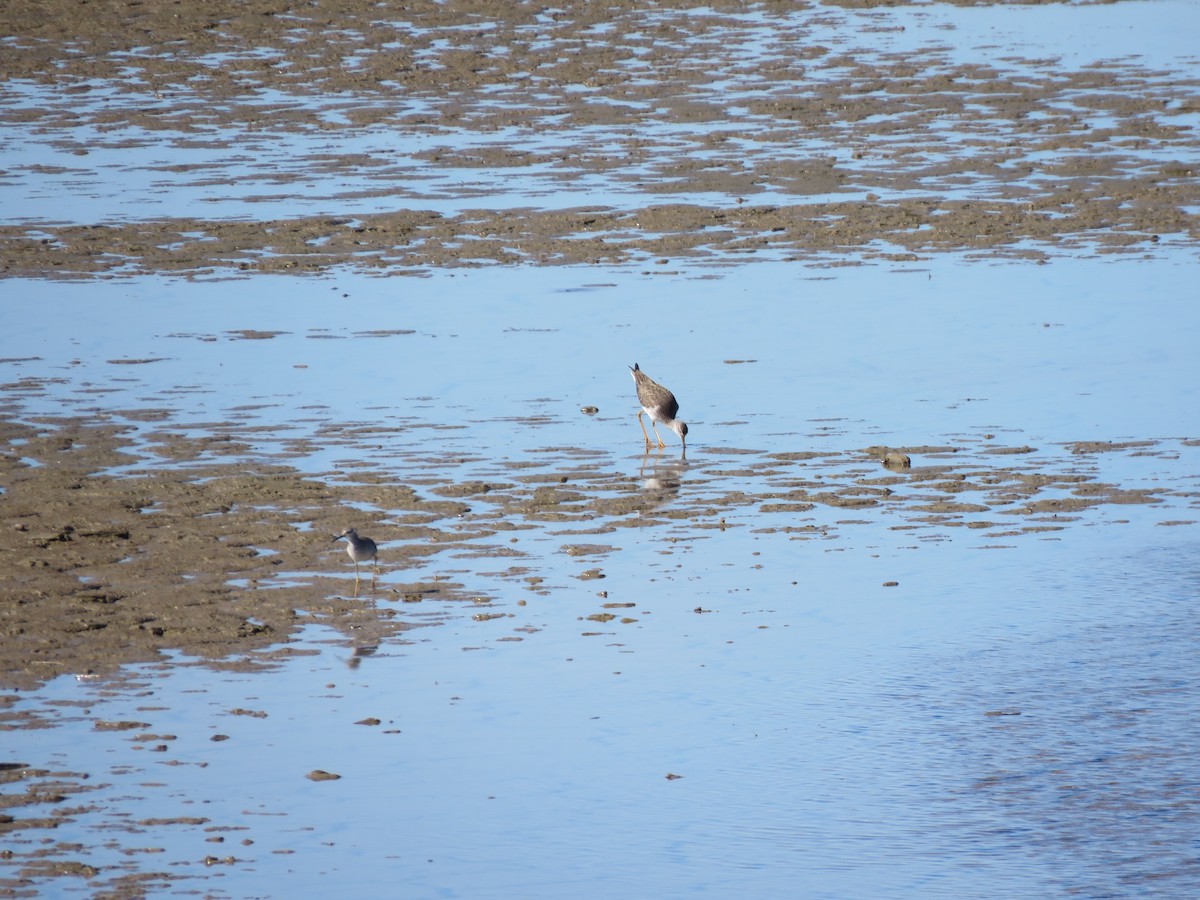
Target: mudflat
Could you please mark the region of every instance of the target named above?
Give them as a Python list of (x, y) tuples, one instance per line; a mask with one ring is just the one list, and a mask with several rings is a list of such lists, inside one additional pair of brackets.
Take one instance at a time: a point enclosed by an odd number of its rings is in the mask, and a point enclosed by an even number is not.
[[(534, 6), (465, 2), (416, 2), (392, 13), (367, 0), (317, 6), (272, 0), (164, 3), (13, 0), (1, 6), (0, 123), (20, 126), (78, 162), (68, 171), (9, 168), (10, 181), (46, 174), (78, 180), (81, 197), (109, 155), (153, 147), (164, 157), (201, 147), (239, 153), (232, 162), (130, 164), (160, 176), (168, 215), (89, 218), (65, 195), (28, 220), (0, 223), (0, 275), (39, 278), (248, 275), (348, 268), (386, 275), (501, 263), (544, 265), (679, 260), (729, 262), (779, 257), (839, 265), (949, 251), (1048, 259), (1057, 253), (1145, 254), (1200, 238), (1194, 129), (1200, 86), (1187, 76), (1148, 69), (1132, 57), (1071, 68), (1051, 59), (1015, 59), (1020, 78), (989, 64), (958, 60), (943, 47), (861, 54), (816, 40), (849, 9), (870, 10), (866, 31), (876, 36), (900, 29), (887, 3), (762, 4), (749, 16), (741, 2), (685, 3)], [(230, 423), (217, 422), (204, 440), (162, 427), (149, 450), (171, 466), (136, 465), (127, 428), (103, 418), (20, 421), (23, 383), (13, 383), (2, 467), (5, 559), (0, 683), (25, 687), (66, 672), (88, 673), (147, 658), (167, 647), (222, 659), (273, 645), (313, 616), (349, 622), (375, 598), (353, 597), (329, 576), (328, 537), (347, 527), (338, 510), (364, 499), (409, 523), (373, 534), (389, 541), (386, 566), (462, 545), (444, 523), (471, 517), (463, 497), (487, 496), (486, 533), (528, 527), (529, 517), (618, 515), (656, 501), (633, 490), (520, 480), (500, 485), (440, 483), (441, 497), (420, 497), (412, 484), (307, 476), (271, 458), (249, 458)], [(946, 517), (1013, 509), (1013, 491), (1030, 497), (1024, 529), (1060, 528), (1083, 507), (1156, 499), (1074, 475), (1067, 451), (1034, 473), (990, 451), (981, 469), (929, 467), (912, 493), (913, 473), (850, 477), (693, 501), (693, 510), (756, 505), (767, 510), (887, 506), (906, 516)], [(325, 214), (286, 218), (218, 217), (173, 201), (171, 186), (227, 185), (247, 209), (307, 197), (314, 172), (323, 184), (352, 179), (359, 187), (327, 198)], [(593, 180), (620, 203), (565, 208), (502, 194), (505, 183), (525, 179), (545, 192)], [(418, 581), (391, 591), (393, 600), (455, 594), (480, 603), (468, 586)], [(430, 182), (477, 174), (457, 184), (458, 212), (432, 209)], [(363, 133), (392, 135), (393, 152), (348, 148)], [(294, 138), (323, 138), (291, 167), (278, 165)], [(386, 610), (369, 616), (373, 630), (409, 627)], [(926, 448), (883, 448), (927, 467)], [(390, 210), (346, 215), (366, 195)], [(764, 469), (805, 464), (760, 452)], [(1073, 491), (1074, 499), (1038, 499), (1047, 488)], [(850, 449), (834, 469), (873, 457)], [(147, 408), (131, 415), (151, 420), (167, 413)]]
[[(31, 220), (0, 224), (3, 273), (25, 276), (298, 271), (347, 266), (388, 275), (484, 264), (628, 263), (646, 259), (744, 260), (764, 256), (836, 262), (954, 250), (1045, 259), (1059, 252), (1148, 253), (1160, 242), (1194, 243), (1200, 234), (1193, 120), (1200, 107), (1200, 85), (1183, 74), (1153, 70), (1129, 56), (1082, 66), (1014, 55), (1010, 68), (954, 56), (945, 44), (860, 53), (859, 45), (905, 30), (892, 3), (741, 4), (604, 4), (569, 3), (554, 10), (508, 4), (418, 2), (392, 12), (364, 0), (317, 6), (272, 0), (195, 4), (38, 2), (15, 0), (0, 10), (0, 33), (6, 34), (0, 122), (37, 126), (47, 143), (74, 161), (7, 171), (10, 178), (46, 176), (86, 189), (98, 155), (153, 149), (157, 159), (131, 165), (160, 182), (166, 214), (81, 218), (65, 196)], [(249, 214), (213, 215), (170, 198), (180, 185), (230, 190)], [(258, 217), (253, 210), (312, 195), (316, 178), (320, 213)], [(607, 201), (565, 207), (547, 200), (580, 184), (596, 184)], [(207, 149), (221, 161), (172, 160), (172, 152)], [(859, 35), (838, 34), (850, 9)], [(298, 136), (320, 141), (299, 152), (291, 143)], [(430, 202), (453, 194), (454, 210)]]

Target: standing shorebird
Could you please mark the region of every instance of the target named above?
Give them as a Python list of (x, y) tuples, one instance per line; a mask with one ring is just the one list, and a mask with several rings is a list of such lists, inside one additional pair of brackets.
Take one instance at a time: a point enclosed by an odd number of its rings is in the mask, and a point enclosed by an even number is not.
[(646, 376), (636, 363), (630, 368), (636, 387), (638, 400), (642, 408), (637, 414), (638, 422), (642, 429), (647, 450), (650, 450), (651, 442), (642, 420), (643, 411), (650, 418), (659, 449), (666, 447), (657, 430), (656, 423), (660, 422), (672, 430), (679, 436), (685, 453), (688, 426), (676, 417), (680, 406), (671, 391)]
[(347, 553), (354, 562), (356, 569), (355, 594), (357, 594), (359, 582), (359, 563), (368, 561), (372, 561), (372, 586), (374, 586), (376, 570), (377, 545), (372, 539), (359, 536), (354, 528), (350, 528), (333, 538), (331, 542), (339, 540), (344, 537), (348, 539)]

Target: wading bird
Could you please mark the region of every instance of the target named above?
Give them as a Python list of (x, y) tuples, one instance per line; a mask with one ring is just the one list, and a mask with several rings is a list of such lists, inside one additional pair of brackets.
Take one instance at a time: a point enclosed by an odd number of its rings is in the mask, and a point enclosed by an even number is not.
[(679, 436), (684, 453), (686, 450), (687, 425), (676, 417), (679, 407), (677, 400), (671, 391), (649, 378), (636, 363), (630, 368), (636, 387), (638, 400), (642, 408), (637, 414), (638, 422), (642, 429), (645, 440), (646, 450), (650, 449), (651, 441), (642, 421), (643, 412), (650, 418), (659, 449), (666, 447), (657, 430), (656, 423), (660, 422), (672, 430)]

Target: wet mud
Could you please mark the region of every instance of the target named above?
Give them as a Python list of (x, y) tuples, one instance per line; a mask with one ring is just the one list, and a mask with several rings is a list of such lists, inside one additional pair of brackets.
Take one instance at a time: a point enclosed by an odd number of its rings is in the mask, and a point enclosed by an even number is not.
[[(378, 4), (351, 0), (333, 10), (275, 0), (197, 5), (15, 1), (0, 9), (4, 84), (33, 86), (32, 97), (10, 88), (0, 120), (30, 128), (79, 165), (9, 169), (10, 180), (48, 173), (86, 186), (96, 151), (214, 151), (211, 162), (132, 164), (157, 181), (163, 198), (202, 185), (242, 197), (245, 214), (206, 217), (199, 202), (159, 218), (80, 220), (69, 206), (0, 225), (3, 273), (39, 277), (173, 272), (196, 275), (319, 270), (342, 265), (387, 275), (491, 264), (616, 264), (681, 259), (732, 262), (761, 258), (840, 263), (953, 250), (1045, 260), (1063, 252), (1154, 254), (1159, 245), (1194, 245), (1199, 235), (1194, 119), (1200, 108), (1200, 86), (1187, 77), (1145, 68), (1128, 57), (1073, 69), (1051, 59), (1011, 59), (1012, 69), (957, 60), (943, 48), (863, 53), (852, 43), (820, 44), (852, 9), (859, 40), (899, 30), (893, 3), (761, 4), (748, 15), (743, 3), (657, 4), (652, 14), (635, 4), (505, 8), (473, 3), (406, 3), (402, 17), (381, 15)], [(255, 217), (254, 206), (330, 186), (321, 215)], [(613, 201), (562, 209), (544, 204), (559, 190), (594, 182)], [(296, 136), (328, 136), (317, 152), (288, 146)], [(388, 148), (342, 149), (363, 135), (378, 136)], [(345, 214), (364, 197), (379, 198), (376, 212)], [(440, 213), (430, 200), (453, 196), (459, 210)]]
[[(1200, 105), (1200, 84), (1123, 60), (1078, 69), (1025, 59), (1021, 78), (948, 58), (945, 52), (852, 54), (810, 39), (841, 12), (877, 8), (871, 29), (896, 29), (887, 4), (763, 5), (746, 17), (743, 4), (667, 4), (508, 8), (501, 17), (486, 3), (410, 4), (388, 15), (374, 2), (300, 6), (281, 0), (182, 5), (18, 0), (0, 7), (4, 85), (37, 85), (36, 100), (0, 103), (0, 119), (45, 133), (50, 144), (76, 154), (84, 181), (93, 151), (160, 143), (164, 151), (206, 143), (225, 149), (320, 132), (331, 138), (323, 155), (269, 174), (271, 193), (299, 196), (308, 172), (374, 174), (378, 196), (395, 198), (395, 210), (372, 215), (329, 215), (253, 221), (173, 215), (162, 220), (9, 222), (0, 227), (0, 267), (9, 276), (213, 275), (351, 267), (397, 275), (454, 265), (616, 263), (693, 259), (805, 258), (837, 263), (948, 250), (1017, 253), (1042, 260), (1053, 252), (1149, 252), (1159, 240), (1196, 240), (1193, 118)], [(349, 503), (387, 511), (357, 525), (388, 542), (389, 566), (417, 563), (453, 551), (520, 560), (521, 552), (479, 545), (510, 530), (592, 523), (594, 533), (662, 520), (715, 528), (724, 513), (748, 507), (795, 520), (771, 526), (797, 535), (828, 536), (837, 523), (804, 521), (813, 509), (887, 510), (909, 528), (961, 526), (1004, 535), (1059, 528), (1095, 507), (1159, 499), (1070, 474), (1069, 455), (1051, 463), (1049, 475), (1019, 467), (1020, 448), (980, 450), (966, 471), (958, 448), (872, 448), (834, 461), (749, 451), (744, 466), (721, 469), (753, 483), (674, 507), (679, 474), (602, 485), (568, 466), (495, 484), (396, 485), (361, 471), (316, 479), (268, 457), (245, 466), (253, 437), (219, 421), (203, 440), (162, 427), (143, 452), (170, 466), (138, 468), (125, 427), (75, 419), (22, 425), (6, 421), (4, 550), (15, 575), (4, 582), (5, 684), (25, 687), (64, 672), (89, 673), (173, 649), (247, 664), (312, 618), (351, 623), (365, 601), (341, 597), (318, 550), (347, 524)], [(444, 214), (420, 207), (421, 185), (440, 170), (547, 174), (544, 186), (600, 176), (629, 191), (627, 208), (542, 209), (535, 205)], [(338, 139), (379, 127), (425, 141), (421, 150), (388, 158), (338, 150)], [(473, 585), (413, 578), (389, 588), (392, 601), (475, 593)], [(859, 459), (871, 465), (839, 485), (805, 479), (804, 470)], [(372, 614), (373, 629), (407, 630), (402, 604)], [(726, 197), (720, 204), (643, 202), (673, 192)], [(455, 146), (463, 134), (515, 134), (512, 142)], [(221, 168), (167, 173), (186, 181), (231, 178)], [(852, 150), (839, 158), (804, 149), (810, 141)], [(960, 133), (932, 155), (929, 133)], [(767, 191), (794, 203), (755, 203)], [(246, 177), (260, 186), (269, 173), (251, 168)], [(29, 385), (6, 386), (17, 399)]]
[[(827, 266), (949, 252), (1049, 261), (1059, 254), (1147, 254), (1196, 245), (1200, 230), (1195, 131), (1200, 83), (1126, 57), (1080, 68), (1015, 56), (1012, 69), (958, 60), (940, 48), (865, 54), (813, 38), (849, 11), (866, 11), (876, 33), (895, 31), (890, 2), (773, 3), (687, 2), (526, 5), (462, 2), (296, 4), (285, 0), (218, 0), (200, 3), (10, 0), (0, 5), (0, 124), (29, 131), (60, 156), (54, 164), (0, 165), (0, 181), (55, 178), (86, 192), (106, 153), (153, 151), (166, 160), (128, 164), (131, 181), (151, 173), (166, 200), (164, 214), (91, 217), (69, 198), (25, 219), (0, 210), (0, 278), (110, 278), (164, 274), (200, 278), (350, 269), (381, 275), (412, 275), (455, 266), (710, 263), (787, 259)], [(298, 469), (293, 458), (311, 447), (387, 442), (388, 433), (330, 421), (283, 454), (262, 451), (255, 426), (238, 421), (178, 422), (162, 408), (29, 418), (21, 402), (38, 384), (0, 385), (0, 731), (54, 727), (41, 710), (15, 710), (22, 695), (59, 676), (119, 678), (122, 665), (165, 658), (218, 669), (259, 670), (305, 652), (296, 638), (313, 623), (333, 630), (358, 659), (464, 614), (489, 629), (487, 640), (520, 641), (540, 627), (526, 600), (571, 590), (582, 636), (613, 635), (643, 614), (634, 604), (607, 602), (604, 565), (638, 529), (666, 534), (663, 553), (741, 528), (837, 548), (858, 531), (886, 529), (913, 544), (968, 539), (985, 553), (1100, 525), (1119, 527), (1126, 512), (1151, 510), (1164, 528), (1200, 520), (1194, 476), (1127, 485), (1101, 477), (1107, 457), (1193, 458), (1200, 441), (1167, 439), (1032, 446), (977, 436), (928, 435), (923, 445), (812, 452), (805, 445), (698, 449), (688, 462), (651, 453), (634, 474), (623, 450), (557, 447), (530, 458), (485, 460), (428, 447), (396, 452), (387, 468), (364, 462), (321, 473)], [(31, 897), (58, 878), (128, 897), (169, 888), (181, 877), (164, 866), (102, 872), (42, 836), (86, 810), (100, 779), (33, 760), (0, 760), (0, 834), (11, 836), (0, 893)], [(183, 817), (130, 822), (132, 830), (203, 826), (214, 848), (203, 867), (235, 866), (245, 830)], [(380, 543), (379, 580), (355, 585), (353, 564), (332, 537), (350, 525)], [(151, 752), (168, 754), (175, 736), (135, 719), (97, 722)], [(202, 188), (241, 202), (242, 215), (210, 214), (205, 203), (171, 204), (175, 192)], [(552, 207), (546, 198), (579, 183), (598, 183), (604, 202)], [(322, 211), (283, 217), (254, 211), (317, 191)], [(173, 161), (174, 152), (211, 151), (212, 161)], [(568, 577), (546, 570), (547, 555), (568, 560)], [(362, 134), (386, 137), (365, 148), (345, 145)], [(494, 202), (508, 181), (533, 186)], [(331, 781), (340, 775), (315, 768), (306, 778)]]
[[(1095, 461), (1108, 453), (1176, 459), (1197, 442), (1083, 442), (1041, 449), (975, 440), (902, 448), (872, 447), (829, 454), (715, 448), (688, 462), (651, 453), (637, 474), (617, 474), (617, 464), (605, 455), (585, 462), (569, 447), (530, 462), (495, 463), (507, 475), (485, 482), (455, 473), (468, 461), (453, 455), (439, 459), (431, 476), (427, 449), (393, 459), (396, 468), (306, 474), (254, 448), (254, 428), (212, 422), (210, 437), (198, 438), (168, 427), (137, 432), (134, 426), (64, 418), (2, 425), (8, 449), (0, 458), (1, 547), (8, 573), (0, 589), (0, 687), (28, 690), (55, 676), (110, 673), (123, 664), (155, 660), (163, 650), (178, 651), (219, 668), (249, 669), (273, 664), (302, 627), (320, 622), (366, 653), (388, 638), (445, 621), (445, 601), (454, 601), (479, 621), (500, 620), (512, 640), (538, 627), (512, 597), (544, 595), (562, 585), (545, 582), (538, 560), (551, 540), (551, 552), (575, 560), (580, 588), (602, 583), (605, 558), (620, 551), (626, 529), (667, 529), (673, 542), (693, 543), (734, 527), (798, 539), (838, 542), (863, 526), (911, 533), (914, 544), (971, 535), (987, 548), (1109, 520), (1130, 505), (1162, 505), (1162, 525), (1194, 523), (1195, 494), (1183, 484), (1130, 487), (1100, 480)], [(380, 543), (380, 576), (373, 586), (367, 567), (358, 586), (344, 544), (330, 541), (350, 523)], [(598, 599), (589, 621), (616, 619)], [(897, 470), (896, 455), (910, 462)]]

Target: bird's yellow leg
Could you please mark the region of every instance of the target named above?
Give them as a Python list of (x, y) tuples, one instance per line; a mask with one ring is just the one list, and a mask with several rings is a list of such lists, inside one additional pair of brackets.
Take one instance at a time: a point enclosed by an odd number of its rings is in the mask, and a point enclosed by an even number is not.
[[(647, 450), (651, 446), (651, 442), (642, 420), (642, 411), (637, 412), (637, 418), (645, 439), (645, 443)], [(653, 420), (652, 422), (652, 428), (653, 426)]]
[(657, 431), (656, 423), (652, 420), (652, 427), (654, 431), (657, 441), (657, 445), (660, 450), (666, 446), (661, 437)]

